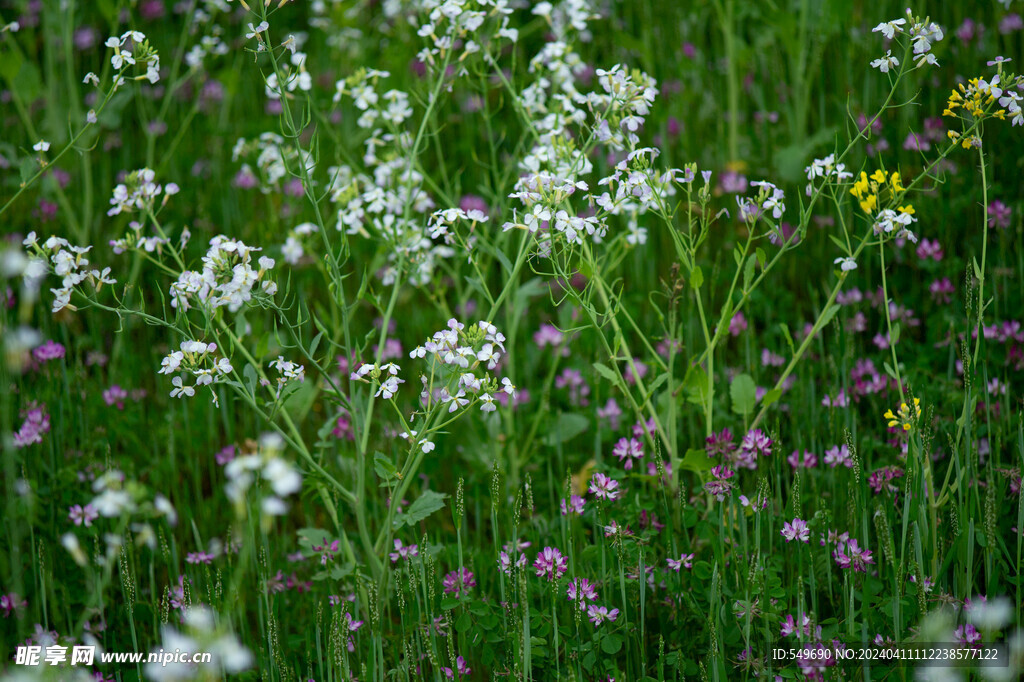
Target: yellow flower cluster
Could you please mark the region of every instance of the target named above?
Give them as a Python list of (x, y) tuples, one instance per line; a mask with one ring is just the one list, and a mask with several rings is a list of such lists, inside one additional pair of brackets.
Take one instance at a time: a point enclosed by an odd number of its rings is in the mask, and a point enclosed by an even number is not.
[[(895, 172), (890, 175), (887, 171), (877, 169), (869, 177), (866, 172), (862, 171), (859, 178), (854, 184), (850, 192), (858, 201), (862, 209), (869, 214), (873, 213), (878, 207), (878, 194), (888, 186), (893, 196), (904, 191), (899, 172)], [(909, 212), (913, 212), (912, 206)]]
[(955, 143), (959, 141), (959, 142), (964, 149), (968, 149), (972, 147), (978, 147), (981, 143), (981, 139), (976, 135), (971, 135), (963, 136), (955, 131), (951, 130), (947, 132), (948, 138)]
[(888, 427), (900, 427), (905, 431), (909, 431), (912, 427), (913, 423), (921, 416), (920, 400), (915, 397), (913, 401), (914, 405), (913, 411), (906, 403), (901, 403), (895, 415), (891, 409), (884, 414), (884, 418), (888, 420)]
[[(954, 89), (948, 99), (947, 106), (943, 113), (944, 116), (957, 116), (956, 109), (962, 108), (969, 112), (974, 118), (984, 118), (984, 108), (992, 103), (999, 95), (993, 92), (994, 84), (987, 83), (979, 78), (972, 78), (966, 87), (962, 83), (958, 85), (958, 89)], [(992, 114), (1001, 119), (1005, 119), (1006, 111), (1001, 109)], [(996, 87), (998, 93), (1003, 92)]]
[[(978, 78), (970, 79), (967, 85), (960, 83), (956, 89), (952, 90), (947, 102), (947, 107), (943, 112), (943, 116), (960, 117), (958, 110), (966, 111), (973, 119), (979, 120), (985, 118), (985, 108), (990, 105), (1002, 94), (1003, 90), (997, 86), (1000, 76), (996, 76), (990, 83)], [(955, 131), (951, 130), (946, 134), (952, 142), (959, 143), (965, 149), (980, 145), (981, 141), (977, 135), (962, 135)], [(1005, 121), (1007, 113), (1005, 109), (1001, 108), (992, 112), (991, 116)]]

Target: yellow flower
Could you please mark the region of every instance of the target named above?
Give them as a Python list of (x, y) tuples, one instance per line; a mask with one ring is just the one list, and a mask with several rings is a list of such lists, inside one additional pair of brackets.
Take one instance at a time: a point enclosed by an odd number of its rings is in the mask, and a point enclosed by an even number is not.
[(896, 208), (900, 213), (914, 215), (915, 211), (914, 207), (910, 204), (905, 205), (907, 206), (903, 206)]
[(866, 172), (861, 171), (859, 180), (855, 182), (850, 191), (850, 193), (859, 199), (863, 199), (863, 195), (868, 189), (868, 180)]
[(914, 423), (921, 415), (920, 400), (914, 397), (914, 406), (913, 410), (905, 403), (901, 403), (895, 415), (890, 408), (883, 416), (888, 420), (888, 425), (890, 428), (899, 427), (908, 432), (912, 427)]
[(876, 182), (880, 184), (884, 184), (886, 182), (887, 176), (886, 172), (880, 169), (878, 169), (871, 175), (871, 179)]
[(904, 191), (904, 187), (902, 186), (900, 174), (899, 172), (894, 172), (890, 177), (890, 183), (892, 187), (894, 192), (900, 192)]
[(860, 201), (860, 205), (862, 209), (867, 213), (872, 213), (877, 207), (877, 194), (870, 194), (864, 199)]

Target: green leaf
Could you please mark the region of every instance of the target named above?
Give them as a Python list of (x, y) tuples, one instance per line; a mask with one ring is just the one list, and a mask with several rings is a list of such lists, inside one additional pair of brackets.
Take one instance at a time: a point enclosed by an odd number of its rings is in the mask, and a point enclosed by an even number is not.
[(780, 323), (780, 328), (790, 350), (791, 354), (795, 354), (795, 349), (793, 340), (792, 336), (788, 327), (785, 323)]
[(751, 255), (746, 262), (743, 273), (743, 291), (749, 291), (751, 283), (753, 279), (757, 256)]
[(763, 269), (767, 260), (767, 256), (765, 251), (762, 248), (758, 247), (755, 251), (756, 258), (761, 268)]
[(464, 612), (456, 621), (454, 627), (456, 632), (461, 633), (468, 631), (472, 624), (472, 620), (468, 612)]
[(787, 183), (795, 183), (801, 180), (805, 166), (815, 148), (827, 143), (834, 143), (836, 132), (836, 127), (826, 127), (809, 137), (804, 137), (793, 144), (778, 150), (775, 155), (775, 164), (779, 174)]
[(820, 328), (822, 329), (828, 325), (842, 307), (838, 304), (834, 304), (825, 311), (822, 317)]
[(315, 357), (315, 354), (324, 334), (322, 331), (316, 335), (310, 345), (308, 352), (309, 357)]
[(667, 381), (668, 377), (668, 373), (661, 373), (647, 388), (647, 395), (649, 396), (653, 395), (660, 386)]
[(890, 345), (896, 345), (900, 339), (901, 331), (901, 327), (898, 322), (892, 325), (890, 343)]
[(616, 654), (622, 647), (623, 641), (621, 636), (613, 633), (603, 638), (601, 645), (602, 650), (607, 654), (612, 655)]
[(704, 404), (710, 391), (708, 378), (702, 367), (694, 365), (688, 369), (683, 381), (683, 385), (687, 395), (687, 400), (692, 403), (700, 405)]
[(782, 393), (781, 389), (770, 389), (765, 395), (762, 399), (762, 406), (767, 407), (778, 401)]
[(428, 490), (423, 493), (400, 517), (395, 520), (396, 527), (407, 525), (411, 526), (425, 519), (435, 512), (444, 507), (444, 501), (447, 495), (434, 491)]
[(845, 242), (835, 235), (829, 234), (829, 237), (833, 242), (840, 250), (844, 254), (848, 254), (849, 252), (848, 246)]
[(709, 457), (704, 449), (692, 449), (688, 449), (680, 465), (684, 469), (695, 472), (700, 472), (710, 470), (715, 464), (715, 460)]
[(612, 369), (605, 365), (600, 363), (594, 363), (593, 367), (601, 376), (610, 381), (615, 385), (618, 386), (619, 382), (619, 377)]
[(19, 51), (7, 50), (0, 62), (0, 75), (9, 82), (13, 82), (19, 71), (23, 62), (23, 58)]
[(304, 528), (297, 531), (299, 539), (299, 546), (313, 554), (312, 546), (316, 545), (318, 546), (330, 541), (330, 535), (327, 531), (317, 528)]
[(691, 278), (690, 285), (693, 290), (699, 290), (704, 282), (704, 276), (701, 267), (697, 265), (691, 273)]
[(589, 427), (589, 419), (582, 415), (567, 413), (562, 413), (557, 418), (554, 425), (545, 437), (545, 443), (549, 445), (555, 445), (567, 441), (584, 432)]
[(374, 469), (377, 475), (386, 482), (389, 482), (397, 477), (398, 471), (394, 464), (384, 454), (377, 452), (374, 456)]
[(730, 395), (732, 403), (732, 411), (738, 414), (746, 415), (751, 413), (756, 403), (756, 386), (754, 380), (747, 374), (743, 373), (736, 376), (733, 380), (730, 386)]
[(243, 375), (245, 379), (249, 394), (255, 397), (256, 393), (257, 377), (257, 372), (251, 363), (246, 365), (243, 371)]
[(708, 580), (712, 574), (712, 568), (709, 562), (705, 561), (697, 561), (693, 567), (693, 573), (699, 580)]

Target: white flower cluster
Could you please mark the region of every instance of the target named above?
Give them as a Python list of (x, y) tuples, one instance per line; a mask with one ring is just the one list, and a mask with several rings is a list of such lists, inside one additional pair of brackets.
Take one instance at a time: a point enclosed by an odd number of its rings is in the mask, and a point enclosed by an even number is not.
[[(114, 70), (119, 71), (133, 65), (146, 65), (146, 74), (137, 78), (147, 80), (152, 84), (158, 83), (160, 76), (160, 60), (159, 55), (149, 44), (144, 34), (135, 30), (126, 32), (120, 36), (110, 36), (105, 43), (106, 47), (111, 48), (114, 52), (110, 60)], [(115, 88), (120, 84), (120, 77), (116, 77), (115, 82)]]
[(448, 370), (451, 381), (432, 395), (432, 388), (425, 375), (421, 378), (423, 385), (422, 399), (428, 410), (434, 399), (448, 405), (448, 412), (453, 413), (469, 404), (474, 397), (483, 412), (496, 411), (495, 396), (498, 392), (503, 392), (511, 398), (515, 397), (516, 388), (506, 376), (499, 382), (490, 372), (496, 369), (505, 350), (504, 344), (505, 338), (493, 325), (485, 321), (481, 321), (467, 329), (464, 324), (453, 318), (448, 321), (447, 328), (437, 331), (424, 344), (410, 351), (410, 357), (423, 359), (429, 356)]
[(753, 181), (749, 185), (760, 188), (757, 195), (753, 197), (745, 197), (737, 196), (736, 200), (739, 207), (740, 219), (745, 222), (752, 222), (761, 218), (765, 213), (770, 212), (773, 218), (777, 220), (781, 218), (786, 208), (784, 191), (776, 187), (773, 183), (766, 181)]
[[(122, 238), (109, 241), (109, 245), (115, 254), (119, 255), (132, 250), (139, 249), (149, 253), (161, 253), (164, 246), (170, 243), (169, 239), (156, 235), (145, 236), (141, 234), (144, 225), (137, 221), (130, 221), (128, 226), (129, 230)], [(189, 234), (186, 229), (182, 235), (182, 246), (186, 242)]]
[(232, 312), (236, 312), (252, 298), (254, 289), (270, 297), (277, 293), (277, 285), (267, 274), (275, 265), (274, 259), (262, 255), (257, 261), (258, 269), (253, 269), (253, 254), (262, 250), (225, 236), (219, 235), (210, 240), (210, 248), (202, 259), (203, 267), (201, 271), (188, 270), (181, 273), (178, 280), (170, 286), (171, 306), (187, 311), (197, 302), (212, 309), (226, 306)]
[(780, 219), (785, 211), (785, 196), (784, 191), (776, 187), (773, 183), (766, 181), (752, 181), (750, 186), (760, 187), (761, 189), (757, 199), (760, 203), (763, 211), (771, 211), (773, 218)]
[[(189, 606), (184, 612), (185, 633), (167, 625), (162, 626), (162, 640), (159, 652), (153, 651), (154, 660), (146, 664), (145, 672), (148, 678), (159, 682), (222, 677), (225, 673), (235, 674), (250, 668), (254, 662), (254, 658), (233, 633), (218, 630), (213, 613), (204, 606)], [(163, 661), (160, 657), (166, 652), (206, 652), (211, 654), (210, 661), (199, 664)]]
[[(214, 404), (218, 404), (217, 395), (212, 385), (221, 381), (234, 370), (230, 362), (226, 357), (216, 357), (217, 345), (213, 343), (208, 344), (200, 341), (187, 340), (181, 343), (178, 351), (172, 351), (161, 361), (161, 368), (157, 373), (168, 375), (179, 374), (172, 379), (173, 388), (169, 396), (182, 398), (195, 396), (195, 387), (210, 386)], [(195, 378), (195, 386), (185, 384), (182, 375), (187, 372)]]
[(244, 510), (245, 496), (256, 480), (257, 473), (269, 485), (273, 494), (263, 498), (260, 504), (261, 512), (267, 517), (284, 515), (287, 510), (287, 504), (282, 499), (301, 490), (302, 476), (290, 463), (279, 456), (283, 446), (283, 441), (276, 433), (262, 435), (258, 452), (235, 458), (225, 466), (225, 473), (228, 479), (225, 489), (227, 495), (237, 506), (240, 510)]
[[(612, 174), (600, 180), (598, 184), (610, 188), (598, 196), (589, 196), (590, 201), (610, 215), (623, 215), (627, 217), (627, 242), (634, 245), (646, 244), (647, 229), (639, 226), (639, 217), (656, 205), (658, 197), (670, 197), (676, 195), (675, 182), (690, 183), (693, 178), (693, 172), (679, 169), (670, 169), (660, 174), (654, 173), (651, 162), (661, 153), (656, 148), (645, 147), (632, 150), (625, 159), (617, 164)], [(595, 242), (605, 235), (605, 229), (602, 222), (602, 227), (595, 235)]]
[[(466, 62), (469, 55), (480, 53), (486, 49), (481, 43), (489, 44), (488, 38), (505, 39), (513, 43), (518, 40), (518, 30), (509, 26), (510, 16), (513, 11), (508, 0), (425, 0), (420, 4), (427, 16), (417, 29), (418, 36), (430, 39), (432, 45), (421, 50), (417, 57), (422, 63), (436, 65), (439, 60), (444, 60), (449, 50), (460, 49), (460, 54), (448, 57), (450, 63), (459, 65), (458, 75), (465, 75), (467, 71)], [(485, 37), (481, 29), (489, 17), (497, 18), (496, 29)]]
[(221, 25), (217, 21), (218, 15), (231, 12), (234, 8), (225, 0), (202, 0), (194, 10), (191, 19), (190, 32), (194, 35), (205, 29), (205, 33), (199, 39), (189, 50), (184, 57), (186, 64), (193, 69), (199, 68), (210, 56), (223, 56), (229, 53), (229, 47), (223, 39), (224, 31)]
[(431, 240), (443, 237), (446, 244), (452, 244), (454, 240), (449, 228), (454, 226), (460, 220), (469, 221), (472, 229), (475, 224), (489, 221), (488, 216), (481, 211), (476, 209), (465, 211), (459, 208), (450, 208), (436, 211), (429, 217), (427, 226)]
[(813, 160), (811, 165), (805, 168), (805, 172), (809, 181), (821, 178), (826, 180), (834, 178), (838, 181), (842, 181), (850, 178), (854, 175), (846, 169), (845, 164), (840, 163), (836, 164), (834, 154), (830, 154), (822, 159), (817, 159)]
[(90, 263), (86, 256), (93, 246), (80, 247), (71, 245), (67, 240), (57, 237), (49, 237), (41, 246), (37, 241), (36, 232), (31, 232), (22, 242), (34, 252), (35, 257), (31, 259), (24, 272), (27, 287), (34, 289), (38, 287), (38, 283), (51, 266), (53, 273), (62, 278), (61, 287), (51, 290), (55, 297), (52, 313), (58, 312), (66, 307), (75, 310), (76, 308), (69, 303), (74, 288), (87, 281), (98, 291), (105, 284), (115, 284), (116, 280), (110, 276), (110, 268), (106, 267), (102, 271), (89, 268)]
[(112, 208), (108, 210), (107, 215), (112, 216), (118, 215), (123, 212), (144, 211), (149, 211), (153, 209), (157, 197), (163, 192), (165, 198), (175, 195), (180, 191), (178, 186), (174, 183), (168, 183), (165, 187), (155, 183), (155, 172), (148, 168), (143, 168), (127, 175), (125, 183), (116, 185), (110, 203)]
[(304, 239), (318, 232), (317, 224), (306, 222), (298, 225), (290, 231), (285, 242), (281, 247), (282, 256), (286, 263), (293, 266), (298, 264), (305, 254), (305, 250)]
[[(888, 40), (892, 40), (903, 33), (907, 33), (912, 41), (914, 58), (918, 67), (928, 64), (938, 66), (938, 62), (931, 52), (933, 45), (944, 38), (943, 29), (936, 23), (925, 20), (918, 20), (913, 17), (909, 8), (906, 17), (880, 23), (872, 29), (872, 32), (879, 32)], [(885, 73), (894, 68), (899, 66), (899, 61), (889, 50), (884, 57), (871, 61), (871, 66)]]
[(336, 104), (346, 97), (352, 99), (354, 105), (361, 113), (356, 122), (358, 126), (364, 129), (372, 129), (381, 122), (396, 128), (402, 126), (408, 118), (412, 116), (413, 111), (409, 103), (409, 95), (405, 92), (394, 89), (390, 89), (382, 93), (378, 91), (381, 79), (390, 78), (390, 72), (373, 69), (361, 69), (350, 77), (336, 81), (333, 100)]
[(223, 30), (218, 24), (212, 23), (209, 26), (210, 33), (201, 37), (198, 42), (191, 47), (184, 57), (186, 64), (191, 68), (195, 69), (201, 67), (207, 59), (213, 56), (223, 56), (229, 53), (229, 46), (222, 40)]
[(304, 370), (304, 366), (286, 360), (280, 355), (278, 358), (270, 363), (270, 367), (275, 369), (279, 372), (279, 376), (276, 381), (276, 397), (280, 398), (282, 392), (286, 385), (294, 381), (303, 382), (305, 378)]
[[(583, 217), (565, 200), (577, 191), (590, 192), (584, 177), (594, 170), (588, 155), (591, 145), (601, 145), (610, 152), (628, 151), (628, 158), (618, 163), (613, 174), (597, 183), (609, 187), (601, 196), (585, 195), (590, 207), (599, 207), (607, 214), (626, 216), (628, 223), (627, 240), (634, 245), (646, 242), (646, 230), (639, 226), (639, 216), (646, 213), (658, 196), (673, 193), (671, 173), (658, 177), (650, 171), (649, 164), (658, 151), (638, 148), (638, 133), (657, 95), (656, 82), (646, 74), (628, 71), (620, 65), (596, 72), (599, 90), (583, 94), (576, 85), (590, 68), (571, 47), (575, 39), (586, 39), (586, 22), (595, 15), (587, 0), (567, 0), (557, 5), (545, 2), (533, 7), (533, 13), (546, 18), (556, 39), (547, 42), (530, 62), (529, 71), (537, 78), (522, 91), (521, 102), (538, 136), (534, 145), (520, 163), (522, 174), (511, 196), (524, 204), (504, 229), (522, 228), (538, 234), (538, 245), (545, 255), (556, 237), (571, 245), (580, 245), (586, 237), (599, 243), (608, 231), (602, 215)], [(551, 229), (539, 231), (544, 222)]]
[(99, 476), (93, 483), (93, 492), (97, 494), (88, 505), (101, 516), (107, 518), (117, 517), (124, 513), (132, 513), (136, 507), (134, 498), (125, 488), (125, 476), (120, 470), (111, 469)]
[(998, 100), (999, 106), (1005, 108), (1006, 112), (1011, 118), (1013, 126), (1024, 125), (1024, 114), (1019, 103), (1023, 98), (1019, 93), (1009, 89), (1004, 90), (1000, 85), (1004, 85), (1008, 88), (1024, 88), (1024, 80), (1020, 77), (1010, 80), (1009, 84), (1001, 83), (1001, 75), (997, 74), (989, 80), (979, 79), (970, 82), (963, 97), (970, 100), (977, 92), (991, 99), (987, 101)]
[(909, 212), (899, 211), (891, 209), (882, 209), (876, 218), (873, 226), (875, 234), (883, 234), (895, 235), (896, 238), (904, 238), (908, 239), (912, 242), (917, 243), (917, 237), (908, 227), (918, 220)]
[[(294, 92), (298, 90), (308, 93), (312, 88), (312, 78), (305, 66), (307, 55), (303, 52), (295, 51), (290, 55), (289, 62), (280, 62), (283, 81), (283, 88), (276, 73), (272, 73), (267, 76), (265, 84), (265, 95), (272, 100), (277, 100), (281, 98), (283, 91)], [(260, 45), (264, 45), (261, 40)]]
[(389, 245), (387, 265), (378, 273), (386, 286), (394, 282), (399, 260), (404, 261), (410, 282), (418, 287), (431, 284), (438, 261), (452, 257), (456, 251), (446, 244), (433, 242), (429, 236), (428, 215), (435, 210), (435, 203), (423, 187), (424, 177), (409, 161), (408, 150), (414, 142), (406, 131), (395, 134), (374, 130), (366, 144), (366, 152), (363, 158), (368, 173), (358, 172), (348, 165), (329, 168), (329, 192), (330, 201), (337, 205), (337, 229), (348, 234), (379, 238)]
[[(379, 366), (375, 364), (364, 363), (358, 370), (350, 375), (351, 380), (369, 381), (367, 377), (379, 382), (379, 388), (374, 397), (382, 397), (389, 400), (397, 393), (399, 384), (405, 383), (405, 380), (399, 378), (398, 374), (401, 370), (400, 366), (392, 362)], [(383, 381), (380, 380), (383, 375)]]
[(811, 165), (805, 168), (805, 172), (809, 182), (806, 189), (807, 196), (811, 196), (813, 192), (813, 184), (815, 180), (842, 182), (853, 177), (852, 173), (846, 170), (846, 165), (842, 163), (836, 163), (835, 154), (830, 154), (822, 159), (817, 159), (813, 160)]
[(555, 5), (546, 1), (537, 3), (532, 10), (533, 14), (544, 17), (548, 21), (555, 36), (564, 36), (570, 29), (582, 35), (586, 39), (590, 40), (587, 31), (587, 21), (599, 17), (594, 11), (589, 0), (565, 0)]
[[(232, 151), (232, 160), (236, 162), (242, 159), (247, 159), (242, 165), (243, 174), (257, 176), (260, 191), (266, 193), (283, 190), (283, 182), (290, 177), (289, 168), (294, 173), (298, 172), (300, 162), (305, 167), (308, 175), (312, 176), (315, 170), (316, 163), (311, 153), (305, 150), (299, 152), (294, 145), (285, 143), (285, 139), (276, 133), (266, 132), (254, 140), (237, 139)], [(258, 174), (254, 174), (249, 160), (255, 164)]]

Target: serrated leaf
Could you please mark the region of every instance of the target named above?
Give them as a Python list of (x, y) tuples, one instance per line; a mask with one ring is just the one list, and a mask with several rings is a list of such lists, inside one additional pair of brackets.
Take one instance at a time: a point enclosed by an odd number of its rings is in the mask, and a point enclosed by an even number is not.
[(738, 414), (746, 415), (751, 413), (756, 403), (756, 385), (753, 379), (748, 375), (744, 373), (735, 376), (730, 385), (730, 395), (732, 403), (732, 411)]
[(397, 477), (398, 473), (397, 469), (393, 463), (383, 453), (377, 452), (374, 456), (374, 470), (379, 477), (386, 482), (389, 482)]
[(409, 507), (395, 522), (398, 527), (402, 525), (407, 525), (411, 526), (425, 519), (435, 512), (443, 508), (446, 495), (435, 491), (427, 490), (409, 506)]
[(355, 569), (355, 565), (350, 562), (342, 565), (336, 565), (332, 566), (328, 573), (330, 578), (334, 580), (343, 580), (351, 576)]

